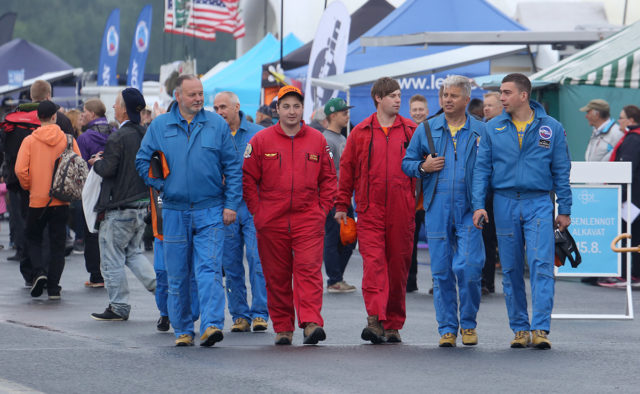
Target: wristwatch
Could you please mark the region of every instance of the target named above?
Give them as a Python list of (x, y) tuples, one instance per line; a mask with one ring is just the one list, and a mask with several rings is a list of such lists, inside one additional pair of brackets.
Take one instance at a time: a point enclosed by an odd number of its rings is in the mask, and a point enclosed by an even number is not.
[(419, 167), (419, 171), (421, 175), (426, 175), (427, 173), (423, 168), (422, 166), (425, 161), (421, 161), (423, 162), (420, 162)]

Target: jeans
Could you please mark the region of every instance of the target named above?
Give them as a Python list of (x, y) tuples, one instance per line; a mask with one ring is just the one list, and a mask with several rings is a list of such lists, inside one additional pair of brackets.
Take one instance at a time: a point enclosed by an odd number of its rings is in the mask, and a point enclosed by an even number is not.
[[(48, 294), (56, 294), (60, 292), (59, 281), (64, 268), (65, 260), (66, 222), (68, 217), (69, 207), (65, 205), (61, 206), (52, 206), (45, 208), (28, 208), (26, 228), (26, 236), (29, 248), (29, 254), (34, 275), (33, 279), (40, 275), (47, 275), (47, 286)], [(43, 236), (46, 227), (48, 227), (49, 243), (48, 255), (50, 259), (45, 258)]]
[(100, 224), (99, 238), (101, 261), (101, 269), (110, 304), (114, 313), (124, 318), (128, 318), (130, 310), (128, 302), (129, 294), (129, 288), (124, 267), (127, 266), (149, 292), (155, 291), (156, 283), (155, 273), (151, 264), (144, 255), (141, 243), (145, 225), (144, 220), (147, 211), (146, 207), (138, 209), (110, 210), (106, 212), (104, 221)]

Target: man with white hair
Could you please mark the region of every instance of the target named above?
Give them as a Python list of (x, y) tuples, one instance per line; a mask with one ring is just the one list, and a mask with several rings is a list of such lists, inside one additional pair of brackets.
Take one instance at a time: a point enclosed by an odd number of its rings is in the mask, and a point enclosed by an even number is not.
[(458, 328), (462, 334), (462, 344), (475, 346), (478, 342), (476, 331), (476, 318), (481, 296), (481, 276), (484, 259), (482, 232), (473, 225), (471, 205), (471, 185), (478, 141), (485, 131), (484, 124), (473, 117), (465, 109), (470, 100), (471, 85), (467, 77), (452, 75), (444, 81), (442, 99), (443, 114), (429, 120), (434, 150), (430, 146), (425, 128), (422, 123), (415, 132), (403, 161), (402, 168), (405, 173), (422, 181), (426, 214), (426, 226), (431, 258), (431, 266), (434, 283), (434, 301), (441, 347), (455, 347)]
[[(267, 329), (268, 312), (265, 280), (258, 252), (256, 233), (253, 219), (243, 199), (238, 208), (237, 220), (225, 227), (225, 239), (223, 255), (223, 267), (225, 271), (225, 281), (229, 312), (232, 316), (234, 323), (231, 328), (231, 332), (263, 331)], [(241, 161), (247, 145), (255, 134), (264, 127), (250, 122), (240, 108), (239, 98), (235, 93), (228, 91), (217, 93), (214, 99), (214, 109), (229, 125), (234, 146), (234, 152)], [(248, 304), (243, 257), (243, 250), (245, 246), (249, 272), (249, 279), (251, 286), (251, 308)]]

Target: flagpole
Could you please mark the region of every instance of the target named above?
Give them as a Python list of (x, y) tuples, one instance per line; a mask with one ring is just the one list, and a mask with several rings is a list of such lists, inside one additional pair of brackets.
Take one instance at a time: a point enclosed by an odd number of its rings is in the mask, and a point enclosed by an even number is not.
[(281, 0), (281, 14), (280, 35), (280, 64), (283, 69), (284, 69), (283, 60), (283, 39), (284, 41), (283, 32), (283, 18), (284, 0)]

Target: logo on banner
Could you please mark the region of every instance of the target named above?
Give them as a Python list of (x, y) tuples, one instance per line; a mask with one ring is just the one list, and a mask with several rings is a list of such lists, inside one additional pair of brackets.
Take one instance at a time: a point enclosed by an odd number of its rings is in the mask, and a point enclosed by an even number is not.
[(14, 86), (20, 86), (23, 84), (24, 80), (24, 69), (19, 69), (21, 70), (8, 70), (8, 84)]
[(106, 41), (107, 39), (107, 51), (109, 56), (113, 56), (117, 54), (118, 53), (119, 41), (119, 36), (115, 26), (112, 26), (108, 29)]
[(552, 135), (552, 131), (550, 127), (546, 126), (542, 126), (541, 128), (540, 126), (539, 133), (540, 137), (546, 140), (547, 140), (551, 139)]
[(578, 194), (577, 197), (578, 199), (581, 203), (587, 205), (585, 204), (595, 203), (599, 202), (595, 197), (594, 193), (586, 189), (582, 189)]
[[(335, 75), (337, 68), (334, 61), (335, 55), (335, 51), (340, 30), (342, 24), (340, 20), (336, 20), (334, 24), (333, 33), (328, 39), (327, 42), (326, 47), (321, 50), (315, 60), (312, 70), (312, 75), (316, 78), (323, 78), (330, 75)], [(311, 90), (314, 104), (314, 108), (331, 99), (333, 92), (332, 90), (327, 90), (317, 87)]]
[(138, 24), (136, 29), (135, 38), (136, 45), (138, 52), (143, 52), (147, 50), (149, 41), (149, 31), (146, 22), (142, 21)]

